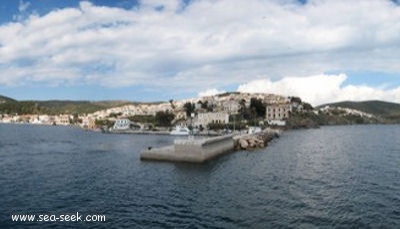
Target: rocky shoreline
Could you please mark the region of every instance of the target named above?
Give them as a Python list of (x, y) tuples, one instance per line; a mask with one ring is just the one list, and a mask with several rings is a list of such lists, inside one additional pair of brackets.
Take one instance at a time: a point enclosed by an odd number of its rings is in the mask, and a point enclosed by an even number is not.
[(271, 129), (267, 129), (263, 131), (258, 133), (235, 136), (233, 139), (234, 139), (234, 149), (237, 150), (251, 150), (255, 149), (264, 148), (268, 145), (269, 142), (276, 138), (279, 138), (280, 134), (281, 134), (282, 130)]

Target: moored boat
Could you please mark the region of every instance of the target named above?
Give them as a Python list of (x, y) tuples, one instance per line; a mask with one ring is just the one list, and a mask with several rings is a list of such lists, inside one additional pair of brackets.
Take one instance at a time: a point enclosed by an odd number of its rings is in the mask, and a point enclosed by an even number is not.
[(189, 128), (188, 128), (184, 126), (176, 126), (170, 133), (171, 135), (175, 135), (186, 136), (190, 134), (190, 132)]

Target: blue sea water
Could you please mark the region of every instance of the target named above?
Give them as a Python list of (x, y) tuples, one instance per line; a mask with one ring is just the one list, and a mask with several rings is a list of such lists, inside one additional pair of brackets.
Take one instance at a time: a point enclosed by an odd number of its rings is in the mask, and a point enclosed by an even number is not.
[[(271, 142), (267, 148), (254, 151), (240, 151), (229, 154), (204, 164), (170, 163), (140, 161), (140, 151), (149, 146), (157, 147), (172, 144), (174, 136), (130, 135), (114, 135), (89, 132), (73, 127), (14, 125), (0, 125), (0, 228), (400, 228), (400, 126), (384, 125), (325, 127), (318, 129), (285, 132), (280, 138)], [(97, 214), (106, 216), (106, 222), (13, 222), (10, 214), (45, 214), (49, 215), (72, 214), (77, 212), (84, 215)]]

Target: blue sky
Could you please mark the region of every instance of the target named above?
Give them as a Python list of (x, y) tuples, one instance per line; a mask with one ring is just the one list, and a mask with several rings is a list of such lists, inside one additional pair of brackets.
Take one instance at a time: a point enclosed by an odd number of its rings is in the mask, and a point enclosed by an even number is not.
[[(25, 0), (27, 1), (11, 0), (2, 0), (0, 4), (1, 8), (1, 12), (0, 17), (1, 22), (5, 23), (9, 22), (13, 20), (13, 16), (19, 14), (19, 7), (27, 4), (27, 13), (35, 12), (41, 15), (47, 14), (51, 11), (56, 9), (60, 9), (68, 7), (78, 7), (80, 1), (76, 0), (37, 0), (33, 1)], [(138, 0), (91, 0), (92, 3), (99, 6), (122, 7), (122, 8), (129, 9), (133, 7), (138, 5)]]
[(155, 101), (186, 98), (228, 91), (261, 92), (300, 96), (315, 105), (342, 100), (361, 100), (378, 99), (400, 103), (400, 8), (396, 0), (355, 0), (350, 3), (345, 0), (218, 0), (124, 0), (116, 1), (96, 0), (88, 1), (66, 0), (2, 0), (0, 4), (0, 94), (22, 100), (39, 99), (107, 100), (112, 99), (140, 101)]

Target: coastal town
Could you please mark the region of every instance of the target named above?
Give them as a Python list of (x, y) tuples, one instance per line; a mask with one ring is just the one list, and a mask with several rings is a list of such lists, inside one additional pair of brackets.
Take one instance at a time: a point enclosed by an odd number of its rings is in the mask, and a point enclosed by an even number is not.
[(354, 115), (362, 117), (373, 118), (373, 115), (356, 110), (345, 108), (332, 108), (328, 106), (315, 109), (309, 104), (304, 102), (298, 97), (288, 97), (279, 95), (262, 93), (244, 93), (232, 92), (209, 96), (179, 100), (169, 100), (168, 102), (127, 104), (86, 114), (79, 113), (58, 114), (54, 115), (46, 114), (0, 114), (0, 123), (19, 123), (43, 125), (76, 125), (88, 130), (113, 132), (122, 133), (126, 132), (139, 133), (157, 132), (162, 133), (168, 133), (177, 128), (199, 132), (209, 131), (216, 131), (220, 133), (228, 131), (243, 130), (252, 131), (267, 127), (277, 127), (284, 128), (291, 115), (300, 113), (324, 114), (339, 113), (343, 115)]
[[(253, 109), (253, 114), (249, 111), (249, 115), (252, 115), (264, 125), (264, 121), (271, 125), (284, 126), (290, 112), (294, 109), (301, 109), (301, 104), (290, 100), (290, 98), (278, 95), (258, 93), (260, 94), (238, 93), (226, 93), (224, 94), (180, 100), (157, 103), (145, 103), (131, 104), (98, 111), (88, 114), (60, 114), (56, 115), (40, 114), (1, 114), (0, 123), (22, 123), (44, 125), (77, 125), (85, 129), (94, 130), (105, 127), (105, 123), (109, 124), (110, 130), (116, 131), (133, 130), (155, 130), (156, 126), (150, 122), (145, 121), (146, 117), (155, 117), (162, 114), (169, 117), (169, 123), (163, 123), (163, 125), (158, 125), (158, 128), (173, 126), (181, 126), (205, 129), (213, 124), (218, 125), (226, 125), (234, 122), (233, 118), (241, 112), (248, 110)], [(256, 107), (255, 102), (261, 104), (265, 110), (260, 113), (264, 115), (264, 118), (257, 118), (260, 115), (255, 111)], [(244, 121), (246, 124), (247, 120), (238, 120), (237, 127), (241, 127), (240, 123)], [(143, 120), (134, 119), (140, 116)]]

